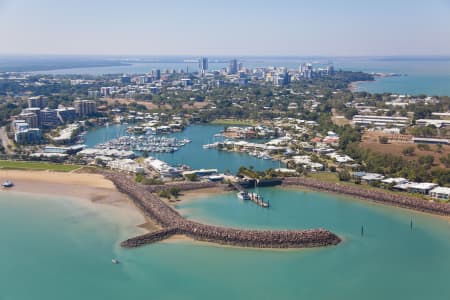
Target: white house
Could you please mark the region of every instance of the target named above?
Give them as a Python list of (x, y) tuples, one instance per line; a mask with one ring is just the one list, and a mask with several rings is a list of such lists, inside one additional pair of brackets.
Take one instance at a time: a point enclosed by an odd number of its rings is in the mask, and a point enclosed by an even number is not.
[(449, 200), (450, 198), (450, 188), (448, 187), (437, 187), (433, 189), (429, 192), (429, 193), (432, 198), (443, 200)]

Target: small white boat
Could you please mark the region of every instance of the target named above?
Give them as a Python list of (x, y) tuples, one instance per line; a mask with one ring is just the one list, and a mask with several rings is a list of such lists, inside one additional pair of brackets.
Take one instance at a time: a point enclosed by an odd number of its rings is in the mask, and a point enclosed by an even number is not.
[(10, 188), (14, 186), (14, 183), (12, 181), (8, 180), (6, 180), (6, 181), (2, 183), (2, 187), (6, 188)]
[(116, 259), (112, 259), (112, 263), (115, 264), (119, 264), (119, 261)]
[(238, 194), (237, 192), (237, 197), (242, 200), (250, 200), (250, 197), (248, 193), (246, 192), (239, 192)]

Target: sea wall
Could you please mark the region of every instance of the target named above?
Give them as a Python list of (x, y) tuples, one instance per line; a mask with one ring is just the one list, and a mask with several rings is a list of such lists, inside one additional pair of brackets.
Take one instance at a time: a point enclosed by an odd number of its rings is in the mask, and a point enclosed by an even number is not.
[(341, 241), (339, 237), (327, 230), (323, 229), (297, 230), (248, 230), (208, 225), (188, 220), (183, 217), (154, 194), (149, 191), (143, 186), (136, 183), (130, 178), (124, 175), (116, 173), (105, 173), (104, 176), (115, 184), (118, 190), (128, 195), (139, 208), (150, 218), (163, 227), (163, 229), (158, 231), (136, 237), (123, 242), (121, 246), (128, 247), (135, 247), (159, 241), (174, 234), (183, 234), (196, 240), (216, 243), (226, 245), (231, 245), (245, 247), (272, 248), (293, 248), (316, 247), (335, 245)]
[(172, 182), (162, 185), (148, 185), (147, 184), (146, 189), (151, 192), (158, 192), (163, 190), (167, 190), (171, 188), (177, 188), (181, 190), (179, 191), (185, 191), (201, 189), (218, 187), (219, 186), (223, 186), (223, 184), (216, 182)]
[(302, 186), (318, 190), (343, 194), (359, 198), (409, 209), (440, 215), (450, 216), (450, 205), (445, 203), (430, 201), (412, 197), (408, 197), (407, 195), (391, 193), (382, 190), (366, 189), (348, 186), (342, 184), (319, 181), (314, 179), (302, 177), (291, 177), (283, 179), (283, 185), (288, 186)]

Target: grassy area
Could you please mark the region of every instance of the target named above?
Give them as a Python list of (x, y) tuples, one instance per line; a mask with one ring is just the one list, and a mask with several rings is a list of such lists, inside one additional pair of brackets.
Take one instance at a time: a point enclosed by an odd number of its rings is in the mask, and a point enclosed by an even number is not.
[(319, 181), (323, 181), (337, 183), (342, 183), (339, 179), (337, 175), (337, 173), (325, 172), (315, 172), (317, 173), (312, 172), (308, 174), (308, 177), (319, 180)]
[(43, 162), (16, 161), (12, 161), (0, 160), (0, 169), (5, 169), (28, 170), (47, 170), (63, 172), (69, 172), (80, 168), (82, 166), (74, 165), (67, 165), (51, 163)]
[(211, 124), (222, 125), (237, 125), (254, 126), (258, 124), (255, 121), (251, 120), (247, 120), (229, 119), (217, 119), (215, 120), (210, 122)]

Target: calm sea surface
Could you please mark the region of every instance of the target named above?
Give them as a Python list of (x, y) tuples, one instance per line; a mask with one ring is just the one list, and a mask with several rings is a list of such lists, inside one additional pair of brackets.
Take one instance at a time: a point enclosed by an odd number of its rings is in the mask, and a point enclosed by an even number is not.
[[(119, 248), (119, 241), (137, 232), (132, 226), (134, 220), (123, 216), (117, 208), (105, 206), (99, 211), (82, 204), (82, 200), (0, 192), (0, 238), (2, 242), (0, 249), (0, 299), (268, 299), (449, 299), (450, 253), (450, 226), (447, 220), (413, 212), (349, 199), (329, 194), (274, 188), (265, 188), (258, 191), (271, 201), (271, 209), (262, 209), (248, 202), (240, 202), (233, 192), (180, 203), (177, 208), (186, 217), (214, 224), (256, 228), (309, 228), (322, 227), (331, 229), (345, 239), (343, 243), (335, 247), (301, 250), (261, 250), (221, 247), (184, 241), (164, 242), (132, 250)], [(113, 256), (122, 262), (118, 265), (110, 264)], [(359, 230), (363, 224), (365, 233), (362, 237)], [(414, 223), (412, 232), (409, 227), (411, 218)]]

